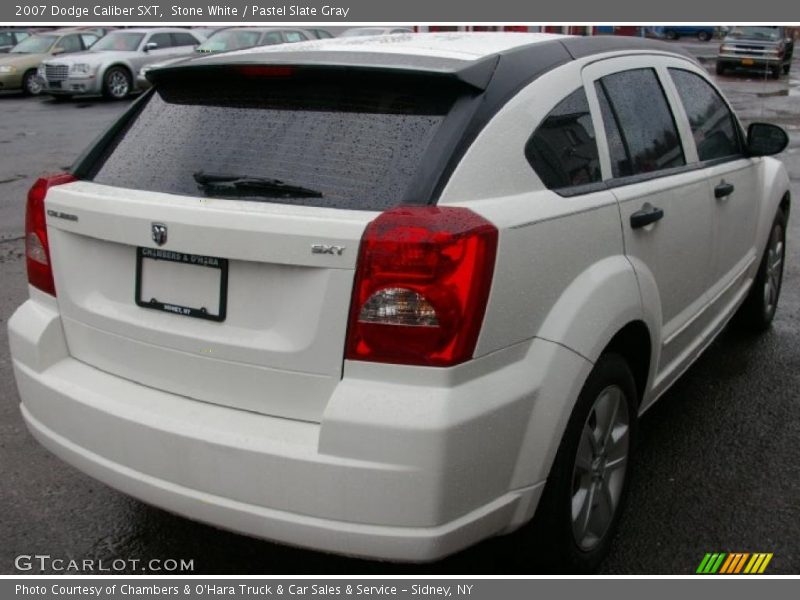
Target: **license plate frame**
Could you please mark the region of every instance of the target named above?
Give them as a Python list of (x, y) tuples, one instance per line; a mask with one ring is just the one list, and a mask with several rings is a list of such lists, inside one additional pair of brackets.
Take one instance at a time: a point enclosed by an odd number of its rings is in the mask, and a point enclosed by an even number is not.
[[(223, 258), (142, 247), (138, 247), (136, 254), (135, 293), (134, 299), (137, 306), (183, 316), (218, 322), (225, 321), (227, 314), (228, 266), (228, 260)], [(216, 315), (204, 307), (192, 307), (153, 298), (146, 300), (142, 299), (142, 289), (144, 260), (163, 261), (183, 264), (189, 267), (201, 269), (205, 268), (216, 269), (220, 270), (220, 285), (218, 311)]]

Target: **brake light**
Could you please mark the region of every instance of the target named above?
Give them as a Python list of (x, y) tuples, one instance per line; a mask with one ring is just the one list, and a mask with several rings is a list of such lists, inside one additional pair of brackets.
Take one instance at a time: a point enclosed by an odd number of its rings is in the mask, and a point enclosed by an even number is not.
[(262, 77), (267, 78), (271, 77), (278, 78), (290, 77), (294, 75), (295, 69), (290, 66), (260, 65), (243, 65), (236, 67), (236, 71), (241, 74), (248, 77)]
[(31, 285), (51, 295), (56, 295), (50, 257), (46, 225), (45, 200), (48, 189), (54, 186), (69, 183), (77, 179), (67, 172), (39, 178), (29, 190), (27, 198), (25, 230), (26, 260), (28, 280)]
[(398, 207), (383, 213), (368, 225), (362, 237), (349, 319), (346, 357), (352, 360), (432, 366), (450, 366), (469, 360), (473, 354), (484, 315), (494, 269), (498, 232), (494, 225), (468, 209), (459, 207)]

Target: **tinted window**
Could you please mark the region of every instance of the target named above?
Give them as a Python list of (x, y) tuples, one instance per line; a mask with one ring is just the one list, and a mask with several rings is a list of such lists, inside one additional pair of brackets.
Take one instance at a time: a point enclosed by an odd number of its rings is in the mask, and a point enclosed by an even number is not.
[(277, 78), (229, 74), (189, 81), (165, 80), (104, 157), (93, 178), (96, 182), (120, 187), (188, 195), (224, 198), (237, 197), (234, 190), (222, 190), (220, 186), (199, 188), (195, 176), (198, 172), (249, 177), (276, 178), (292, 186), (301, 186), (320, 192), (323, 197), (301, 196), (286, 197), (275, 190), (243, 190), (239, 197), (245, 200), (371, 210), (382, 210), (404, 201), (407, 188), (414, 182), (426, 152), (457, 95), (449, 84), (396, 76), (377, 79), (360, 76)]
[(14, 45), (15, 41), (13, 34), (9, 32), (0, 32), (0, 46), (7, 46)]
[(78, 35), (68, 35), (60, 39), (56, 48), (60, 48), (63, 52), (68, 53), (81, 51), (83, 48), (80, 39)]
[(616, 127), (619, 131), (619, 145), (616, 156), (612, 147), (612, 171), (614, 177), (647, 173), (684, 165), (685, 160), (676, 126), (664, 93), (653, 69), (636, 69), (613, 74), (602, 78), (596, 84), (599, 96), (605, 95), (606, 109), (603, 116), (605, 128), (612, 130)]
[(158, 48), (167, 48), (172, 46), (172, 39), (170, 33), (156, 33), (149, 38), (148, 43), (156, 43)]
[(307, 38), (302, 33), (298, 32), (290, 31), (285, 32), (286, 41), (291, 43), (296, 42), (305, 41)]
[(546, 186), (551, 189), (557, 189), (600, 181), (601, 177), (596, 139), (585, 91), (581, 88), (560, 102), (545, 118), (531, 137), (526, 146), (526, 157)]
[(701, 77), (688, 71), (677, 69), (669, 69), (688, 117), (700, 160), (703, 161), (735, 155), (740, 152), (737, 130), (733, 115), (715, 89)]
[(89, 48), (99, 39), (97, 35), (91, 34), (82, 34), (80, 35), (84, 48)]
[(193, 36), (187, 33), (179, 33), (172, 33), (172, 42), (174, 46), (193, 46), (199, 43)]
[(269, 45), (280, 44), (284, 42), (281, 32), (276, 31), (265, 33), (261, 41), (261, 45)]

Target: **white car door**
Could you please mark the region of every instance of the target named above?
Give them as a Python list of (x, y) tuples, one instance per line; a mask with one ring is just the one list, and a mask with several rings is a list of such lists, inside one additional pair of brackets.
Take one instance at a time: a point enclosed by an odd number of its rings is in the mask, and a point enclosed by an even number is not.
[(709, 202), (713, 207), (715, 222), (715, 263), (710, 294), (712, 303), (709, 310), (723, 319), (747, 291), (759, 257), (758, 249), (755, 245), (757, 220), (759, 207), (758, 166), (761, 159), (746, 157), (743, 152), (744, 136), (736, 118), (726, 102), (697, 66), (681, 64), (668, 67), (669, 74), (681, 102), (676, 112), (684, 111), (691, 128), (698, 157), (698, 165), (703, 167), (707, 177)]
[(690, 167), (696, 160), (688, 124), (674, 118), (672, 107), (674, 90), (665, 88), (662, 78), (667, 77), (665, 57), (643, 55), (614, 58), (591, 64), (584, 69), (583, 76), (595, 120), (603, 130), (599, 135), (604, 180), (619, 201), (626, 253), (636, 270), (642, 290), (643, 305), (660, 325), (661, 332), (653, 332), (661, 342), (651, 400), (669, 385), (702, 348), (704, 336), (710, 323), (707, 306), (709, 282), (714, 273), (714, 204), (709, 200), (706, 172)]

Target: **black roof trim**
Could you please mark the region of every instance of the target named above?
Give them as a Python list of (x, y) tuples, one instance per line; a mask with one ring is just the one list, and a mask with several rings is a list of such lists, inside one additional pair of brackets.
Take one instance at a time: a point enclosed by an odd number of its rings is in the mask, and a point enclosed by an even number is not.
[(666, 42), (646, 38), (608, 35), (610, 36), (581, 36), (560, 38), (560, 42), (575, 60), (598, 54), (620, 51), (656, 51), (677, 54), (696, 62), (695, 58), (681, 46), (666, 43)]

